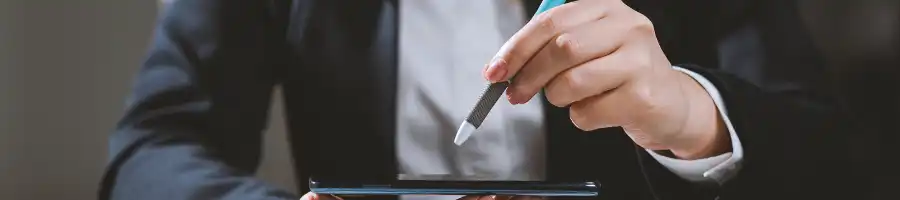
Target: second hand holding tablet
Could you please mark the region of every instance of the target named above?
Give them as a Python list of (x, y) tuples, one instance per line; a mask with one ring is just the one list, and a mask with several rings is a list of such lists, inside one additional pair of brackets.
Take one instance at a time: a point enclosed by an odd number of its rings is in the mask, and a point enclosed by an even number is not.
[[(509, 82), (503, 81), (505, 82), (497, 82), (489, 85), (465, 120), (461, 124), (455, 136), (454, 141), (455, 145), (460, 145), (466, 141), (472, 134), (475, 130), (479, 128), (486, 117), (505, 90), (507, 89)], [(543, 0), (537, 10), (535, 16), (548, 10), (565, 3), (565, 0)]]

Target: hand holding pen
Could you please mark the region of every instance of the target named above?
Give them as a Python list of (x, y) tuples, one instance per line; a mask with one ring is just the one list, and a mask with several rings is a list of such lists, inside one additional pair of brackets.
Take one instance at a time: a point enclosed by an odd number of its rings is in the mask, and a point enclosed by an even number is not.
[(721, 154), (730, 149), (729, 139), (716, 106), (706, 91), (690, 76), (673, 68), (657, 41), (652, 23), (648, 18), (627, 6), (620, 0), (582, 0), (561, 5), (537, 15), (506, 42), (484, 71), (485, 78), (493, 83), (509, 82), (506, 91), (509, 102), (513, 104), (525, 103), (542, 90), (549, 102), (558, 107), (568, 107), (573, 125), (584, 131), (610, 127), (622, 127), (635, 143), (645, 148), (655, 150), (670, 150), (675, 156), (685, 159), (695, 159)]
[[(546, 198), (534, 196), (516, 196), (494, 195), (467, 195), (456, 199), (459, 200), (543, 200)], [(303, 195), (299, 200), (346, 200), (343, 198), (335, 195), (319, 194), (310, 192)]]

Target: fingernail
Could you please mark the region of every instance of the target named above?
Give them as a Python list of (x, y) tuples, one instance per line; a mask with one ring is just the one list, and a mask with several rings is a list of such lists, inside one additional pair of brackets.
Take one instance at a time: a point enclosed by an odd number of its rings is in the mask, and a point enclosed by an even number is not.
[(486, 71), (486, 77), (489, 81), (494, 82), (503, 81), (502, 79), (506, 76), (507, 70), (506, 61), (503, 61), (505, 60), (499, 58), (495, 58), (489, 65), (487, 70)]
[(513, 95), (514, 97), (512, 90), (512, 88), (507, 88), (507, 90), (505, 92), (507, 97), (507, 101), (508, 100), (510, 104), (515, 105), (516, 105), (516, 101), (515, 103), (514, 100)]

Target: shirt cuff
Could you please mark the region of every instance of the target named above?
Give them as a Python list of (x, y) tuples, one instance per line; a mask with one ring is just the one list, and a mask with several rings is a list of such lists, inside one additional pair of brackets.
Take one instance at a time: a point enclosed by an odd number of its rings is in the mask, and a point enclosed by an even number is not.
[(732, 151), (713, 157), (695, 160), (682, 160), (661, 155), (651, 150), (646, 151), (662, 165), (683, 179), (693, 182), (714, 182), (720, 184), (724, 183), (738, 173), (741, 167), (741, 163), (743, 159), (743, 149), (740, 141), (727, 114), (721, 95), (715, 86), (708, 80), (704, 77), (696, 73), (676, 66), (674, 69), (688, 75), (696, 81), (705, 89), (716, 105), (724, 123), (729, 133), (731, 140)]

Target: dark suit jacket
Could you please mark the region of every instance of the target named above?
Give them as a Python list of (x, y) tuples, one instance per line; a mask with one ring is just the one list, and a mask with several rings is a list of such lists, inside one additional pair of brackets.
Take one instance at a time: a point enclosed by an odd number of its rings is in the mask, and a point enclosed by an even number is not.
[[(152, 46), (137, 79), (127, 110), (110, 139), (111, 158), (99, 192), (100, 199), (286, 199), (295, 197), (253, 178), (260, 159), (261, 138), (274, 86), (282, 87), (286, 110), (293, 155), (297, 158), (299, 190), (305, 192), (309, 175), (337, 178), (392, 179), (397, 172), (394, 148), (397, 57), (398, 0), (339, 1), (335, 0), (181, 0), (167, 6), (158, 22)], [(847, 129), (825, 89), (823, 65), (799, 21), (793, 1), (781, 0), (660, 1), (641, 0), (628, 2), (655, 22), (660, 40), (670, 60), (709, 78), (722, 92), (729, 114), (746, 151), (744, 165), (739, 175), (722, 187), (687, 183), (666, 170), (616, 128), (583, 133), (571, 125), (566, 109), (545, 105), (548, 132), (547, 175), (550, 180), (599, 180), (602, 186), (601, 196), (610, 199), (704, 199), (718, 196), (724, 199), (799, 197), (805, 199), (842, 197), (854, 191), (839, 183), (852, 178), (842, 137), (847, 137)], [(527, 12), (533, 12), (538, 2), (530, 0)]]

